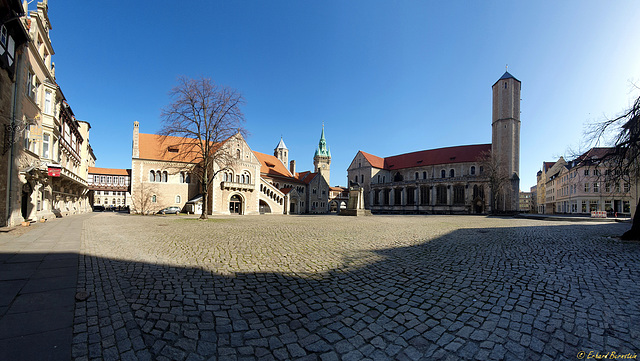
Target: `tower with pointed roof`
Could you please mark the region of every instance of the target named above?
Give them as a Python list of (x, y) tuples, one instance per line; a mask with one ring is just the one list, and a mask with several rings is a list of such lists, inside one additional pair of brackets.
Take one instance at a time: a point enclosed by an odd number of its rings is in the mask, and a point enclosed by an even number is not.
[(314, 157), (314, 168), (315, 172), (320, 173), (325, 179), (327, 184), (329, 185), (330, 176), (330, 172), (331, 154), (326, 142), (324, 130), (324, 124), (323, 126), (321, 135), (318, 146), (315, 152)]
[(288, 149), (285, 144), (282, 137), (281, 137), (280, 141), (277, 146), (274, 150), (274, 156), (280, 160), (287, 168), (288, 164)]
[(506, 198), (502, 204), (503, 211), (512, 211), (517, 210), (519, 186), (520, 120), (520, 98), (521, 82), (507, 71), (501, 77), (492, 87), (493, 98), (492, 117), (492, 142), (491, 152), (498, 160), (505, 172), (509, 177), (511, 181), (510, 192), (507, 192)]

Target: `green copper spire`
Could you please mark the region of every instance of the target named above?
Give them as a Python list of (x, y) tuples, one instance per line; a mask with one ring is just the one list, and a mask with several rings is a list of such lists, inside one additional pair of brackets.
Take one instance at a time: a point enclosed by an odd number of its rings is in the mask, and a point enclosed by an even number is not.
[(327, 157), (331, 157), (330, 151), (327, 146), (324, 131), (324, 123), (323, 126), (321, 136), (318, 147), (316, 149), (314, 157), (320, 156)]

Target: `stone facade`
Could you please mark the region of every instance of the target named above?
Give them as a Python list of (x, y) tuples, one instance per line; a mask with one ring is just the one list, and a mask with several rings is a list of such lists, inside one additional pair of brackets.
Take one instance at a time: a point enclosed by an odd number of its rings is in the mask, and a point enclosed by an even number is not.
[[(330, 155), (320, 162), (321, 172), (295, 172), (295, 161), (290, 162), (291, 169), (287, 169), (288, 151), (282, 138), (274, 150), (274, 156), (253, 151), (239, 133), (224, 142), (219, 151), (231, 155), (233, 161), (224, 166), (216, 165), (212, 171), (217, 173), (209, 190), (209, 203), (207, 208), (210, 214), (227, 214), (225, 215), (327, 213), (329, 208), (329, 188), (328, 184)], [(177, 206), (187, 212), (201, 213), (202, 188), (190, 174), (199, 165), (190, 159), (181, 156), (181, 144), (191, 141), (186, 138), (166, 137), (150, 134), (139, 134), (139, 122), (134, 122), (131, 178), (131, 210), (140, 213), (153, 213), (168, 206)], [(173, 156), (167, 150), (172, 148), (176, 151)], [(325, 139), (323, 130), (321, 141)]]
[(613, 148), (594, 148), (573, 160), (566, 162), (562, 157), (556, 162), (543, 162), (543, 168), (538, 174), (538, 189), (544, 189), (545, 197), (545, 204), (541, 212), (549, 214), (589, 214), (593, 211), (606, 211), (609, 216), (631, 216), (635, 210), (634, 183), (632, 179), (615, 173), (617, 167), (606, 160), (607, 154), (613, 151)]
[(489, 155), (498, 162), (498, 166), (508, 179), (507, 185), (498, 197), (497, 212), (518, 212), (520, 125), (520, 81), (507, 72), (502, 76), (493, 86), (492, 143), (434, 149), (382, 158), (360, 151), (355, 156), (348, 169), (348, 178), (350, 183), (359, 185), (363, 189), (365, 208), (377, 213), (440, 214), (479, 214), (491, 211), (491, 195), (487, 174), (483, 173), (483, 165)]
[[(51, 61), (54, 53), (48, 33), (52, 28), (48, 15), (48, 1), (37, 2), (37, 8), (18, 20), (28, 32), (28, 44), (22, 53), (16, 57), (16, 75), (12, 117), (14, 132), (12, 136), (9, 165), (8, 206), (6, 210), (6, 224), (10, 226), (23, 222), (47, 219), (90, 211), (87, 185), (88, 167), (95, 165), (95, 158), (88, 141), (90, 123), (77, 120), (56, 81), (55, 74), (55, 64)], [(27, 5), (25, 1), (23, 11), (27, 13)]]

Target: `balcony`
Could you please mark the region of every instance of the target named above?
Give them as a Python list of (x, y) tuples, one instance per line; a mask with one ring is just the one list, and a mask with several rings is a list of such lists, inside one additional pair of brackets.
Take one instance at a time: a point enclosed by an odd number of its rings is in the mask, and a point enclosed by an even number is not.
[(226, 190), (251, 191), (252, 193), (255, 189), (255, 184), (241, 183), (225, 181), (224, 181), (220, 183), (221, 187), (221, 189)]

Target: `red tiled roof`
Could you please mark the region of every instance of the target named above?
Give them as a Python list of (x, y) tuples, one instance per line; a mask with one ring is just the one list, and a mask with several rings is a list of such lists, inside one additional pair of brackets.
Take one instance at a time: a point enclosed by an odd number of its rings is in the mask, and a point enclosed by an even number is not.
[(345, 187), (339, 187), (341, 186), (335, 187), (331, 187), (331, 186), (329, 187), (331, 191), (338, 191), (340, 192), (345, 191), (348, 189)]
[(615, 153), (615, 148), (611, 147), (594, 147), (589, 150), (575, 159), (574, 164), (578, 164), (585, 161), (595, 160), (593, 161), (601, 161), (608, 157), (610, 157)]
[(365, 158), (373, 167), (382, 169), (383, 167), (384, 169), (384, 158), (379, 157), (362, 151), (360, 151)]
[(297, 177), (298, 179), (306, 184), (309, 184), (315, 177), (318, 173), (313, 173), (309, 171), (304, 171), (306, 172), (298, 173)]
[(111, 175), (120, 175), (129, 176), (131, 171), (130, 169), (117, 169), (105, 168), (93, 167), (89, 167), (88, 169), (88, 173), (90, 174)]
[(543, 166), (545, 171), (546, 171), (552, 167), (556, 162), (543, 162)]
[(167, 161), (191, 163), (196, 163), (201, 160), (200, 149), (197, 147), (198, 139), (170, 136), (166, 136), (154, 134), (147, 134), (139, 133), (139, 158), (142, 159)]
[(280, 189), (281, 192), (286, 195), (286, 194), (290, 193), (293, 189), (294, 188), (284, 188)]
[(299, 183), (299, 178), (292, 176), (288, 169), (284, 165), (276, 156), (270, 155), (254, 151), (255, 156), (256, 156), (261, 164), (260, 172), (265, 175), (278, 177), (285, 178), (289, 178), (293, 182)]
[(389, 170), (393, 170), (424, 166), (478, 161), (484, 153), (491, 151), (491, 144), (480, 144), (478, 145), (473, 145), (449, 147), (415, 152), (397, 155), (384, 158), (376, 157), (361, 151), (365, 157), (374, 167)]

